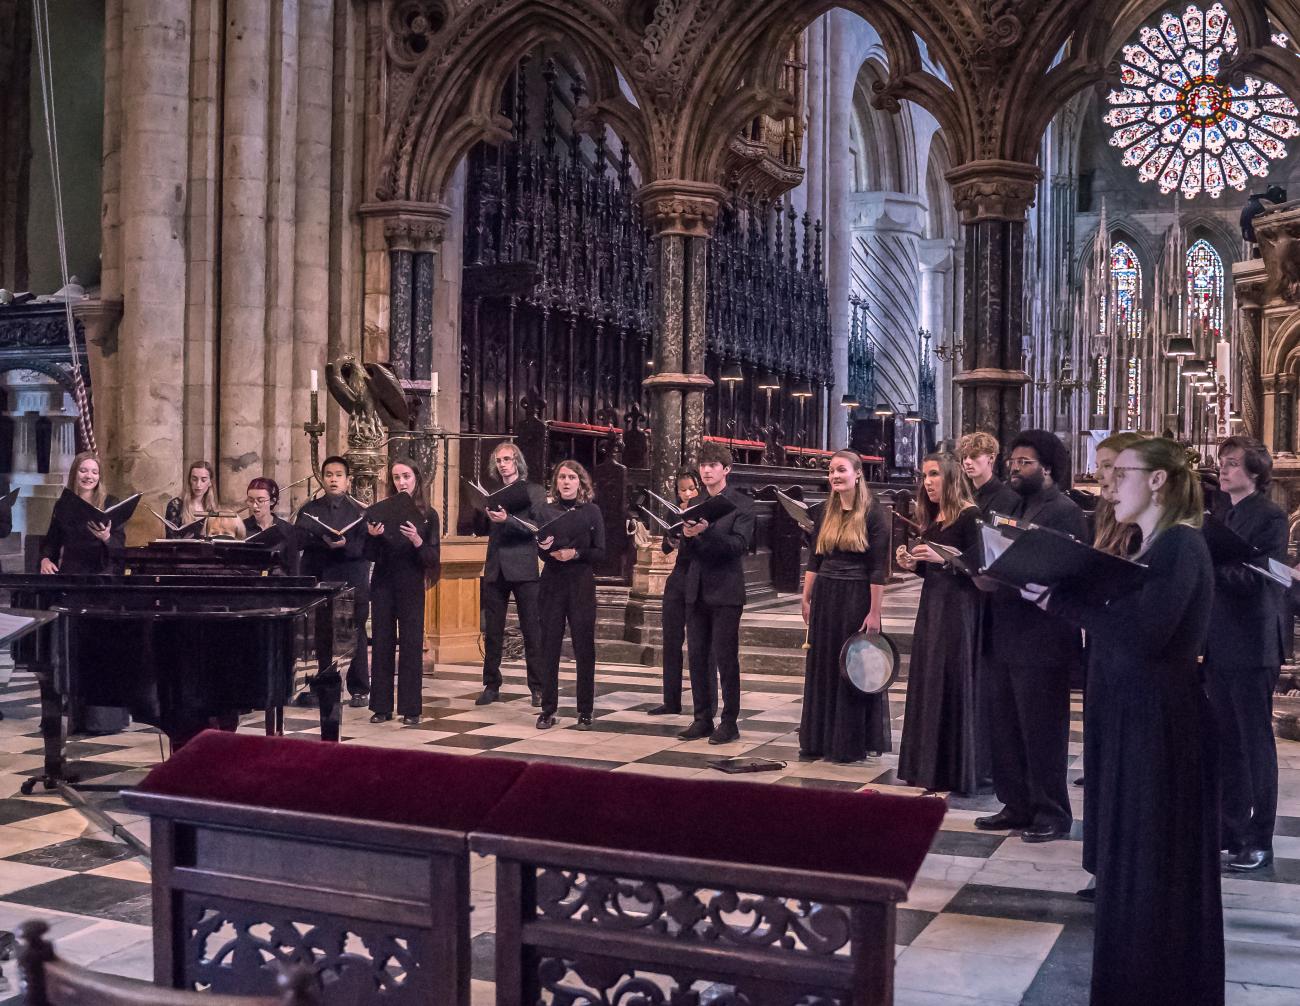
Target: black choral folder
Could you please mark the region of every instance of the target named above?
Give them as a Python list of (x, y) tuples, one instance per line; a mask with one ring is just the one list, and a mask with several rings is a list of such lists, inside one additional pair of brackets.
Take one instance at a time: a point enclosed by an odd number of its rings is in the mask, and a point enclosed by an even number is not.
[(463, 479), (469, 489), (472, 504), (477, 509), (485, 511), (489, 509), (503, 509), (510, 514), (515, 514), (529, 509), (532, 503), (527, 484), (522, 479), (490, 492), (481, 485), (468, 479)]
[(665, 508), (675, 520), (669, 525), (664, 525), (672, 530), (683, 524), (703, 520), (713, 523), (736, 509), (735, 504), (725, 495), (707, 496), (685, 508), (680, 508), (647, 489), (647, 494)]
[(394, 544), (409, 543), (401, 531), (401, 524), (408, 522), (414, 524), (417, 529), (422, 529), (425, 518), (416, 505), (411, 495), (405, 492), (397, 492), (370, 506), (366, 512), (366, 522), (371, 523), (379, 523), (384, 525), (383, 537)]
[(573, 539), (590, 526), (586, 515), (580, 515), (581, 507), (574, 507), (565, 509), (539, 524), (524, 520), (514, 515), (509, 518), (531, 532), (539, 541), (548, 537), (554, 537), (553, 549), (572, 547)]
[(823, 504), (809, 504), (794, 498), (778, 489), (776, 493), (778, 501), (786, 512), (798, 525), (803, 532), (811, 533), (815, 528), (815, 514)]
[(74, 517), (99, 524), (109, 524), (112, 530), (117, 530), (130, 520), (141, 498), (141, 494), (137, 493), (106, 509), (98, 508), (83, 499), (70, 489), (65, 488), (60, 498), (66, 506), (73, 510)]
[(1017, 589), (1033, 584), (1051, 587), (1070, 581), (1084, 581), (1095, 594), (1108, 598), (1122, 595), (1140, 587), (1146, 579), (1147, 567), (1129, 559), (1098, 550), (1061, 532), (1032, 525), (1016, 529), (1014, 538), (1007, 537), (1002, 529), (981, 524), (980, 558), (977, 573)]

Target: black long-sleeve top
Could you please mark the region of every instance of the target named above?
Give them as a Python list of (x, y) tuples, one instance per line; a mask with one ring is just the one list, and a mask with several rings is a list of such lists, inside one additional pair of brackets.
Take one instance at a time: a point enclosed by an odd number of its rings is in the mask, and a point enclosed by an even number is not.
[(440, 571), (440, 521), (436, 511), (429, 508), (418, 528), (422, 543), (418, 550), (402, 536), (399, 542), (386, 535), (378, 536), (367, 535), (365, 543), (365, 557), (374, 562), (371, 578), (372, 590), (375, 584), (393, 582), (407, 584), (437, 581)]
[(980, 515), (987, 521), (993, 513), (1010, 517), (1020, 505), (1020, 496), (1005, 483), (996, 477), (992, 477), (975, 491), (974, 500)]
[[(551, 550), (538, 550), (544, 562), (544, 571), (573, 568), (584, 565), (590, 567), (603, 561), (606, 547), (604, 521), (602, 513), (596, 504), (589, 502), (566, 501), (561, 499), (546, 505), (539, 515), (543, 521), (553, 519), (565, 511), (576, 509), (585, 520), (580, 530), (557, 536)], [(574, 548), (577, 553), (574, 559), (564, 562), (554, 559), (551, 553), (562, 548)]]
[[(280, 529), (280, 540), (272, 547), (281, 575), (298, 576), (299, 564), (298, 532), (294, 525), (283, 518), (274, 515), (271, 527)], [(255, 519), (251, 516), (244, 518), (243, 523), (246, 538), (251, 537), (262, 530)]]
[[(1206, 662), (1219, 668), (1278, 667), (1283, 661), (1283, 588), (1240, 563), (1227, 563), (1214, 566), (1215, 580), (1214, 601), (1205, 651)], [(1287, 514), (1262, 492), (1256, 491), (1233, 505), (1226, 495), (1214, 513), (1227, 526), (1268, 558), (1287, 564)]]
[[(980, 536), (978, 521), (981, 516), (979, 503), (964, 509), (952, 520), (945, 525), (933, 524), (923, 530), (920, 536), (921, 542), (927, 544), (934, 543), (958, 549), (964, 553), (975, 546)], [(938, 564), (926, 561), (917, 561), (915, 573), (923, 578), (940, 573), (962, 577), (966, 575), (949, 563)]]
[[(40, 554), (42, 559), (49, 559), (57, 565), (60, 573), (71, 574), (96, 574), (108, 571), (110, 546), (119, 548), (125, 546), (125, 529), (120, 525), (112, 531), (107, 544), (96, 538), (89, 530), (82, 511), (74, 511), (64, 505), (65, 497), (61, 496), (54, 506), (48, 531), (41, 545)], [(107, 495), (102, 509), (110, 508), (120, 502), (114, 495)]]
[(302, 519), (304, 514), (310, 514), (332, 528), (341, 528), (353, 522), (364, 513), (362, 507), (344, 493), (334, 496), (327, 494), (309, 501), (300, 508), (297, 523), (300, 549), (299, 570), (302, 575), (311, 576), (323, 582), (343, 582), (361, 590), (368, 588), (370, 568), (366, 555), (366, 543), (368, 536), (364, 519), (344, 534), (345, 545), (341, 548), (330, 548), (321, 534), (316, 533), (314, 521)]
[(812, 543), (806, 571), (832, 579), (867, 581), (873, 584), (885, 584), (889, 575), (889, 536), (888, 519), (883, 507), (873, 503), (866, 515), (866, 528), (867, 546), (865, 551), (850, 551), (837, 548), (825, 554), (817, 553), (816, 545), (826, 507), (820, 509), (812, 535)]

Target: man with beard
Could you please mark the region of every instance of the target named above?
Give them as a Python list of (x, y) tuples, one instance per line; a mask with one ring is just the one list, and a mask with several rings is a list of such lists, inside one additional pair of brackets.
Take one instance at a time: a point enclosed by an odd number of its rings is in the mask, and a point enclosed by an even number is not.
[[(998, 589), (991, 599), (991, 631), (986, 642), (985, 714), (990, 734), (994, 789), (1004, 809), (974, 821), (982, 830), (1019, 830), (1025, 842), (1045, 842), (1068, 836), (1073, 819), (1067, 783), (1070, 687), (1071, 673), (1082, 660), (1080, 631), (1007, 589)], [(1063, 442), (1047, 431), (1031, 430), (1021, 432), (1011, 444), (1009, 486), (1020, 498), (1011, 516), (1020, 526), (1031, 524), (1055, 530), (1088, 541), (1084, 512), (1062, 492), (1070, 485), (1069, 453)]]

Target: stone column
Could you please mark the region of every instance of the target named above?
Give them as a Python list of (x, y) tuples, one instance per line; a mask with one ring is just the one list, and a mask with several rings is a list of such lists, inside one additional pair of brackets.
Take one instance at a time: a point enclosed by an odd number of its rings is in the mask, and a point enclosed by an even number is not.
[(918, 244), (919, 290), (919, 327), (931, 333), (930, 349), (932, 362), (936, 368), (936, 417), (940, 435), (951, 435), (952, 429), (945, 421), (951, 395), (949, 384), (951, 376), (950, 365), (934, 356), (933, 349), (946, 337), (951, 338), (949, 315), (948, 293), (952, 284), (953, 256), (953, 240), (945, 238), (922, 239)]
[(666, 492), (674, 471), (697, 453), (703, 429), (703, 394), (713, 383), (703, 372), (707, 334), (704, 328), (706, 243), (712, 231), (724, 192), (719, 186), (669, 179), (645, 186), (638, 195), (648, 225), (655, 235), (656, 279), (654, 374), (643, 383), (651, 395), (651, 457), (652, 481), (660, 493)]
[(125, 0), (122, 6), (121, 47), (123, 129), (121, 143), (120, 197), (122, 246), (121, 273), (123, 312), (117, 347), (120, 373), (129, 377), (118, 394), (119, 411), (115, 449), (107, 455), (113, 489), (141, 491), (155, 506), (174, 490), (181, 476), (182, 428), (184, 297), (186, 279), (185, 222), (187, 167), (186, 137), (189, 120), (190, 3), (186, 0)]
[(823, 17), (827, 39), (828, 64), (823, 71), (826, 81), (824, 99), (827, 103), (823, 152), (826, 163), (823, 193), (826, 228), (826, 275), (832, 342), (833, 381), (829, 399), (832, 411), (837, 415), (842, 411), (839, 404), (847, 389), (852, 249), (852, 236), (850, 199), (854, 184), (851, 153), (851, 131), (853, 116), (853, 96), (862, 55), (853, 48), (852, 16), (847, 11), (833, 10)]
[(1024, 245), (1025, 215), (1042, 173), (1035, 165), (1004, 161), (974, 161), (947, 172), (965, 232), (964, 349), (961, 371), (952, 379), (962, 392), (962, 432), (987, 431), (1006, 444), (1020, 431), (1022, 420), (1022, 389), (1029, 379), (1023, 368), (1024, 295), (1025, 265)]
[(230, 0), (227, 10), (225, 36), (223, 151), (220, 255), (221, 279), (218, 456), (219, 484), (226, 499), (233, 499), (249, 478), (261, 473), (263, 465), (265, 407), (267, 396), (267, 265), (269, 108), (266, 77), (271, 53), (268, 8), (257, 0)]

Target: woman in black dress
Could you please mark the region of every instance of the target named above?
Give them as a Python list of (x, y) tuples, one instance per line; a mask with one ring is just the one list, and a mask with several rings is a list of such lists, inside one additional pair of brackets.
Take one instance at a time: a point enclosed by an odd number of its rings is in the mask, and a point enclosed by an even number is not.
[(218, 512), (218, 497), (213, 466), (207, 461), (195, 461), (190, 463), (187, 471), (186, 488), (182, 495), (171, 499), (165, 509), (165, 520), (176, 528), (164, 526), (165, 538), (180, 537), (180, 529), (208, 514)]
[[(62, 495), (54, 506), (49, 527), (40, 549), (41, 558), (40, 571), (44, 574), (99, 574), (109, 572), (109, 548), (125, 546), (124, 527), (84, 520), (84, 511), (76, 511), (75, 500), (70, 506)], [(101, 511), (118, 504), (119, 500), (104, 490), (99, 459), (92, 452), (83, 452), (74, 456), (65, 488)], [(70, 733), (108, 734), (124, 730), (129, 722), (129, 714), (125, 708), (76, 704), (70, 710)]]
[(258, 477), (251, 480), (246, 491), (245, 505), (250, 515), (242, 520), (245, 540), (276, 527), (279, 533), (272, 531), (267, 540), (267, 546), (271, 548), (281, 575), (297, 576), (299, 552), (297, 545), (297, 529), (288, 521), (275, 515), (273, 511), (280, 498), (280, 489), (275, 481), (266, 477)]
[(372, 724), (392, 720), (396, 672), (397, 710), (406, 726), (418, 725), (421, 713), (425, 600), (426, 584), (437, 580), (440, 564), (440, 523), (437, 513), (424, 501), (424, 485), (420, 472), (412, 461), (394, 461), (389, 466), (388, 495), (410, 493), (416, 509), (423, 515), (419, 524), (407, 520), (400, 527), (401, 539), (385, 535), (385, 524), (367, 521), (366, 559), (374, 562), (370, 586), (370, 612), (372, 628), (372, 676), (369, 706)]
[(799, 732), (800, 754), (806, 757), (825, 757), (841, 763), (859, 761), (869, 754), (891, 750), (890, 720), (887, 694), (863, 695), (840, 676), (840, 652), (847, 638), (859, 632), (880, 633), (884, 585), (888, 577), (888, 530), (886, 514), (874, 502), (864, 477), (861, 458), (849, 450), (834, 453), (827, 468), (830, 492), (820, 512), (803, 586), (802, 607), (808, 635), (802, 717)]
[[(649, 716), (681, 714), (683, 650), (687, 612), (685, 588), (689, 561), (679, 554), (673, 568), (665, 582), (662, 607), (663, 673), (663, 704), (646, 711)], [(699, 474), (692, 469), (678, 470), (675, 479), (678, 507), (685, 508), (702, 493)], [(681, 534), (679, 530), (664, 534), (661, 545), (664, 554), (670, 554), (678, 548), (681, 542)]]
[(1165, 439), (1152, 439), (1123, 450), (1114, 466), (1116, 519), (1139, 527), (1143, 543), (1135, 558), (1149, 568), (1143, 586), (1108, 603), (1084, 584), (1066, 584), (1039, 598), (1037, 603), (1085, 628), (1093, 647), (1084, 728), (1088, 738), (1085, 813), (1092, 820), (1092, 851), (1097, 883), (1091, 1006), (1221, 1005), (1224, 1001), (1224, 953), (1219, 861), (1218, 785), (1212, 714), (1197, 674), (1213, 597), (1214, 570), (1201, 532), (1201, 486), (1181, 447)]
[(544, 536), (537, 544), (544, 563), (540, 581), (540, 612), (542, 647), (542, 683), (541, 710), (536, 723), (538, 730), (553, 727), (558, 704), (558, 678), (563, 638), (567, 620), (576, 664), (577, 730), (590, 729), (594, 704), (596, 595), (593, 566), (603, 560), (605, 552), (604, 518), (600, 510), (592, 501), (594, 494), (591, 478), (583, 466), (576, 461), (566, 460), (554, 466), (551, 503), (543, 508), (542, 521), (549, 521), (574, 510), (573, 524), (558, 534)]
[(925, 458), (922, 468), (923, 491), (919, 500), (921, 538), (910, 550), (900, 545), (896, 556), (901, 567), (915, 571), (924, 579), (915, 625), (897, 775), (902, 781), (929, 790), (974, 794), (990, 773), (986, 743), (980, 725), (976, 667), (979, 650), (980, 594), (971, 579), (943, 560), (931, 543), (965, 552), (977, 543), (979, 510), (971, 496), (956, 457), (938, 452)]

